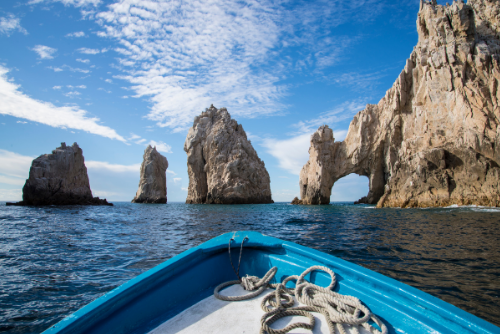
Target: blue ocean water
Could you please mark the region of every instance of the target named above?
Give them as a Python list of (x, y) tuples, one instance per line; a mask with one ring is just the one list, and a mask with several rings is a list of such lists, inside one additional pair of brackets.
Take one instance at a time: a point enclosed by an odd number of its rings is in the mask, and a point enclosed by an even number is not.
[(308, 246), (369, 268), (427, 292), (497, 325), (500, 326), (500, 210), (492, 208), (392, 209), (376, 209), (367, 205), (355, 206), (350, 203), (337, 203), (325, 206), (294, 206), (284, 203), (265, 205), (189, 205), (178, 203), (155, 205), (116, 203), (114, 207), (8, 207), (0, 201), (0, 332), (13, 333), (39, 333), (96, 298), (143, 272), (179, 253), (225, 232), (239, 230), (253, 230)]

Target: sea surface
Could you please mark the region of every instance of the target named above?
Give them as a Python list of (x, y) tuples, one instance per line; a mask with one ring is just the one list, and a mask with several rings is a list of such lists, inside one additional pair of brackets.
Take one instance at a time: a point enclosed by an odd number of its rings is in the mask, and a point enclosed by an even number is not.
[(430, 209), (376, 209), (372, 206), (340, 203), (324, 206), (294, 206), (284, 203), (265, 205), (189, 205), (178, 203), (155, 205), (116, 203), (114, 207), (8, 207), (0, 201), (0, 333), (39, 333), (88, 303), (130, 279), (187, 249), (228, 231), (253, 230), (311, 247), (371, 269), (427, 292), (500, 327), (500, 209), (479, 207)]

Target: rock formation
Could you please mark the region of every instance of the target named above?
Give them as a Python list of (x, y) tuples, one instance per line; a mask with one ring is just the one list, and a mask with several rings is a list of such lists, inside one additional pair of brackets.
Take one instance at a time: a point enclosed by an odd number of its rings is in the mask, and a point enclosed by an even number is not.
[(7, 203), (10, 205), (113, 205), (104, 199), (94, 198), (91, 191), (87, 171), (81, 149), (75, 142), (71, 147), (62, 142), (60, 147), (52, 151), (52, 154), (44, 154), (33, 160), (29, 175), (23, 188), (23, 201), (16, 203)]
[(421, 1), (417, 22), (419, 40), (403, 70), (392, 87), (377, 105), (369, 105), (355, 116), (350, 125), (346, 139), (342, 142), (335, 142), (331, 130), (324, 125), (312, 136), (309, 162), (303, 167), (300, 177), (300, 191), (303, 204), (328, 204), (333, 184), (339, 179), (351, 173), (369, 177), (369, 190), (367, 201), (381, 207), (420, 207), (474, 204), (492, 206), (500, 206), (499, 169), (500, 157), (500, 92), (498, 88), (500, 79), (500, 0), (469, 0), (466, 4), (461, 0), (442, 6), (433, 1), (427, 2)]
[(194, 119), (193, 126), (189, 130), (184, 146), (188, 159), (187, 163), (189, 179), (188, 195), (185, 203), (232, 204), (245, 204), (272, 203), (270, 184), (270, 178), (263, 161), (260, 160), (256, 152), (247, 138), (242, 126), (232, 119), (225, 108), (217, 109), (213, 105)]
[(143, 160), (140, 171), (140, 179), (138, 191), (132, 202), (137, 203), (167, 203), (166, 171), (168, 167), (168, 160), (155, 149), (150, 145), (144, 150)]

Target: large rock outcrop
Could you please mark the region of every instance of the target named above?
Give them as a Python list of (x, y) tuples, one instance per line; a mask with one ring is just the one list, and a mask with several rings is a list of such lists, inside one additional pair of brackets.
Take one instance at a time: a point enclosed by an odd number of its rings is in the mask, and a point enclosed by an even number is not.
[(420, 207), (474, 204), (492, 206), (500, 206), (499, 169), (500, 157), (500, 92), (498, 88), (500, 80), (500, 0), (469, 0), (467, 4), (460, 1), (444, 6), (433, 2), (421, 2), (417, 22), (419, 40), (399, 77), (391, 88), (377, 105), (369, 105), (355, 116), (350, 125), (346, 139), (342, 142), (335, 142), (331, 130), (327, 127), (322, 127), (312, 136), (309, 161), (302, 169), (300, 179), (301, 198), (304, 204), (328, 204), (332, 186), (339, 179), (351, 173), (369, 176), (369, 190), (367, 201), (382, 207)]
[(82, 150), (75, 142), (71, 147), (62, 142), (60, 147), (52, 151), (52, 154), (44, 154), (33, 160), (29, 175), (23, 188), (23, 201), (16, 203), (8, 203), (11, 205), (113, 205), (104, 199), (94, 198), (91, 191), (86, 167), (84, 163), (84, 159)]
[(140, 171), (140, 180), (138, 190), (132, 202), (137, 203), (167, 203), (166, 171), (168, 167), (168, 160), (156, 150), (156, 147), (152, 148), (149, 144), (144, 153)]
[(232, 204), (247, 204), (272, 203), (270, 184), (270, 178), (263, 161), (260, 160), (256, 152), (247, 138), (242, 126), (232, 119), (225, 108), (217, 109), (213, 105), (195, 119), (193, 125), (189, 130), (184, 146), (188, 159), (187, 163), (189, 179), (188, 195), (185, 203)]

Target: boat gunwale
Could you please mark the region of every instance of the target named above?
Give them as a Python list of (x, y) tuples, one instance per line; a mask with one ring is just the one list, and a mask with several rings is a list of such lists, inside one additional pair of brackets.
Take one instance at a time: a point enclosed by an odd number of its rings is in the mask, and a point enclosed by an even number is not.
[[(356, 278), (362, 278), (363, 282), (392, 293), (436, 314), (441, 318), (478, 333), (500, 333), (500, 328), (478, 317), (440, 299), (411, 286), (361, 266), (311, 248), (252, 231), (238, 231), (225, 233), (187, 250), (144, 272), (105, 294), (66, 317), (46, 330), (41, 334), (50, 334), (63, 333), (80, 328), (73, 328), (79, 324), (95, 317), (100, 318), (111, 314), (133, 300), (142, 291), (140, 288), (158, 280), (166, 280), (176, 273), (177, 269), (198, 258), (220, 252), (227, 249), (229, 239), (234, 237), (235, 245), (240, 244), (245, 237), (250, 237), (245, 243), (245, 248), (267, 249), (269, 251), (282, 249), (314, 260), (330, 267), (336, 267), (346, 272), (347, 276), (356, 280), (348, 279), (352, 282), (361, 280)], [(375, 289), (374, 293), (384, 296)], [(403, 306), (413, 309), (407, 303)], [(97, 320), (93, 323), (97, 323), (101, 320)], [(434, 321), (437, 319), (428, 318)]]

